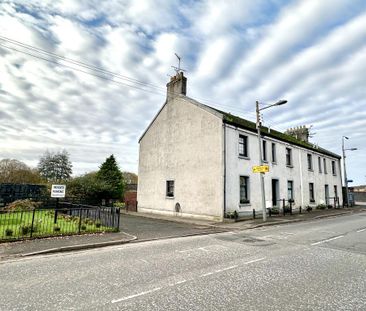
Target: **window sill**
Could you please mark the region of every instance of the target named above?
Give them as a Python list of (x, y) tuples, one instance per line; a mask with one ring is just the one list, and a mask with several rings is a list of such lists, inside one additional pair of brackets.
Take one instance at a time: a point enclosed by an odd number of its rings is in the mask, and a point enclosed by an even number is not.
[(293, 168), (293, 165), (286, 165), (286, 167), (291, 168)]
[(333, 174), (333, 176), (337, 176), (337, 174)]
[(251, 206), (251, 203), (249, 202), (247, 203), (239, 203), (239, 207), (242, 207)]
[(315, 171), (312, 169), (308, 169), (308, 171), (313, 173)]
[(176, 197), (172, 196), (166, 196), (166, 199), (174, 199)]
[(277, 162), (276, 161), (272, 161), (272, 165), (277, 165)]
[(250, 160), (250, 158), (246, 156), (242, 155), (239, 155), (238, 158), (241, 159)]
[(315, 204), (315, 200), (310, 200), (310, 204)]

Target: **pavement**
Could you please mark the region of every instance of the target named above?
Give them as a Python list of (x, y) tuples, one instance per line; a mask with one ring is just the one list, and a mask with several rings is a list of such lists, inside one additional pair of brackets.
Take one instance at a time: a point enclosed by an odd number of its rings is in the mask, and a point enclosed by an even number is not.
[(117, 233), (106, 233), (86, 235), (79, 235), (39, 239), (21, 241), (5, 243), (0, 243), (0, 261), (10, 259), (16, 257), (25, 257), (44, 254), (80, 250), (136, 242), (179, 237), (211, 234), (220, 232), (248, 230), (264, 226), (278, 225), (283, 224), (302, 221), (308, 221), (316, 219), (341, 216), (350, 214), (366, 212), (365, 206), (359, 206), (357, 207), (325, 210), (317, 210), (307, 213), (269, 217), (265, 224), (261, 218), (235, 222), (215, 222), (203, 220), (181, 218), (149, 214), (137, 213), (130, 212), (121, 214), (120, 229), (121, 231)]

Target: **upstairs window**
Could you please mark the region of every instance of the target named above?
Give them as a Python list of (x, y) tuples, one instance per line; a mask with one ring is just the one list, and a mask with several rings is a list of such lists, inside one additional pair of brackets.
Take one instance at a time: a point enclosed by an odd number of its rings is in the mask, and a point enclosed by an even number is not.
[(332, 168), (332, 174), (335, 175), (336, 175), (336, 168), (335, 161), (333, 161), (331, 162)]
[(240, 204), (245, 204), (250, 202), (249, 197), (249, 177), (247, 176), (240, 176)]
[(312, 171), (313, 169), (312, 156), (311, 154), (307, 154), (307, 158), (308, 170)]
[(170, 198), (174, 197), (174, 181), (172, 180), (167, 180), (166, 183), (166, 197), (172, 197)]
[(322, 158), (318, 157), (318, 163), (319, 173), (322, 173), (321, 159)]
[(326, 160), (324, 157), (323, 161), (323, 165), (324, 173), (327, 174), (327, 169)]
[(248, 157), (248, 137), (244, 135), (239, 135), (239, 156)]
[(266, 162), (267, 162), (267, 142), (263, 140), (262, 143), (263, 161)]
[(276, 155), (276, 144), (274, 143), (272, 143), (272, 147), (271, 152), (272, 159), (271, 159), (273, 163), (276, 163), (277, 162)]
[(288, 166), (292, 166), (292, 149), (290, 148), (286, 148), (286, 165)]

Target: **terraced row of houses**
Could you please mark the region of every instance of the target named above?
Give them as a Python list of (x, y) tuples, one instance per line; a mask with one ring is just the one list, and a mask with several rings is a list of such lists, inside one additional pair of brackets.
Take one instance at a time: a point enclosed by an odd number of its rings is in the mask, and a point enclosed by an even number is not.
[[(186, 96), (187, 80), (181, 71), (167, 85), (167, 99), (140, 139), (139, 160), (138, 201), (139, 211), (187, 217), (220, 220), (234, 211), (240, 216), (252, 213), (254, 208), (259, 214), (261, 210), (260, 178), (258, 173), (253, 173), (252, 168), (259, 164), (259, 150), (256, 124), (244, 119), (208, 106)], [(282, 133), (262, 126), (261, 133), (261, 146), (263, 157), (262, 161), (270, 167), (264, 178), (266, 203), (267, 208), (280, 207), (284, 200), (295, 208), (337, 203), (342, 201), (340, 161), (340, 156), (308, 142), (308, 130), (305, 126)]]

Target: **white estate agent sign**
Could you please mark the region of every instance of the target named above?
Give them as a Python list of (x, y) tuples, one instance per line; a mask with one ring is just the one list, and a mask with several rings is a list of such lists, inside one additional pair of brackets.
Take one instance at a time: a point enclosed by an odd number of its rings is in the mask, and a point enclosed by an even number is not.
[(65, 197), (66, 189), (66, 185), (52, 185), (51, 192), (51, 197), (54, 198), (63, 198)]

